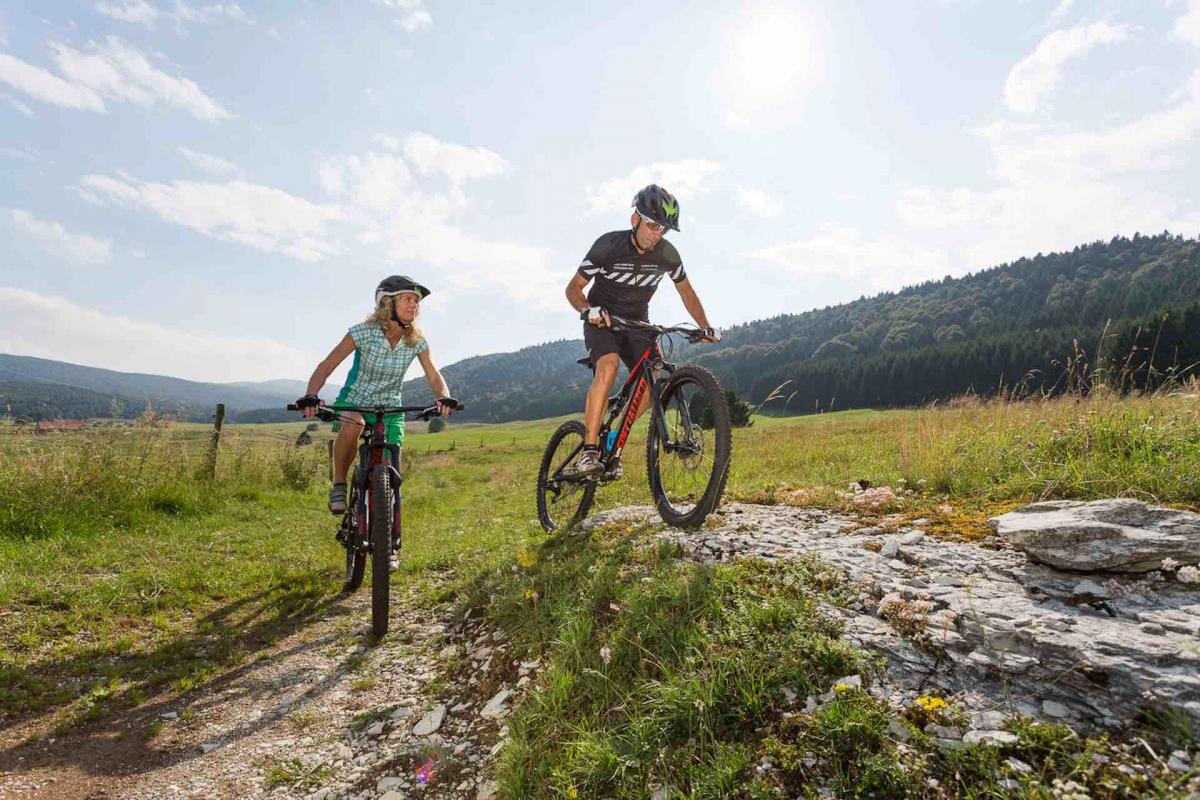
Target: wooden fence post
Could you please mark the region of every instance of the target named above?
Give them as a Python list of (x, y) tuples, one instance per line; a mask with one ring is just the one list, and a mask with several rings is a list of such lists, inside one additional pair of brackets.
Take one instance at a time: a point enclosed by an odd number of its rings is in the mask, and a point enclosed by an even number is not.
[(209, 480), (215, 479), (221, 434), (225, 413), (225, 405), (219, 402), (216, 406), (214, 430), (212, 431), (209, 459)]

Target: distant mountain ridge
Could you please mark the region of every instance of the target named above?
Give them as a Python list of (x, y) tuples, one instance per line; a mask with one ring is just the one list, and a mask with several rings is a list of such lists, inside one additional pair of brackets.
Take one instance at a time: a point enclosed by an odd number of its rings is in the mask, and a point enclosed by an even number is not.
[[(1200, 361), (1200, 241), (1167, 233), (1084, 244), (1070, 251), (1026, 258), (957, 278), (947, 278), (830, 307), (746, 323), (727, 330), (719, 345), (677, 345), (672, 361), (694, 361), (712, 368), (724, 384), (755, 404), (764, 401), (776, 387), (784, 386), (771, 408), (793, 412), (817, 409), (911, 405), (973, 391), (985, 394), (1020, 382), (1033, 389), (1055, 391), (1069, 359), (1085, 359), (1091, 369), (1123, 358), (1146, 371), (1150, 358), (1159, 372)], [(15, 413), (48, 413), (56, 407), (94, 408), (117, 401), (125, 403), (125, 416), (138, 414), (148, 401), (165, 410), (181, 410), (192, 419), (210, 419), (215, 402), (225, 402), (232, 421), (267, 421), (292, 418), (281, 407), (303, 393), (302, 381), (279, 380), (232, 384), (201, 383), (160, 376), (123, 373), (27, 357), (0, 355), (0, 410), (8, 403)], [(582, 339), (553, 341), (512, 351), (471, 357), (442, 368), (453, 393), (468, 406), (457, 419), (497, 422), (541, 418), (580, 411), (591, 374), (574, 361), (585, 353)], [(405, 402), (419, 403), (432, 399), (423, 375), (405, 382)], [(337, 387), (327, 387), (322, 396), (331, 400)], [(715, 304), (709, 315), (720, 320), (721, 308)]]
[[(226, 403), (227, 418), (236, 422), (240, 415), (259, 409), (280, 409), (304, 392), (302, 382), (299, 394), (289, 390), (292, 381), (268, 381), (261, 384), (230, 384), (197, 382), (166, 376), (121, 372), (26, 356), (0, 354), (0, 410), (7, 408), (12, 415), (39, 418), (81, 416), (102, 416), (135, 417), (151, 403), (159, 412), (173, 413), (192, 420), (210, 420), (217, 403)], [(83, 408), (89, 413), (71, 413)]]

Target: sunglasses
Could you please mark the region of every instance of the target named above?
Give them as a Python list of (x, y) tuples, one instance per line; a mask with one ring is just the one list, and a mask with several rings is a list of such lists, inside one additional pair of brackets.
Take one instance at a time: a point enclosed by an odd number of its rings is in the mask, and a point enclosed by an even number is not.
[(665, 232), (667, 226), (659, 223), (647, 217), (639, 211), (637, 213), (638, 217), (642, 220), (651, 231), (655, 233), (661, 233)]

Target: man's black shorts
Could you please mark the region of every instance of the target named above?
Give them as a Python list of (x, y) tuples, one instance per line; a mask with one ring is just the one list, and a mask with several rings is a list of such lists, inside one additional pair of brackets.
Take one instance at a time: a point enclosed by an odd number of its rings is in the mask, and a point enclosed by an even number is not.
[(616, 352), (629, 370), (634, 366), (654, 340), (654, 336), (645, 332), (624, 330), (616, 331), (584, 323), (584, 340), (588, 353), (594, 364), (604, 355)]

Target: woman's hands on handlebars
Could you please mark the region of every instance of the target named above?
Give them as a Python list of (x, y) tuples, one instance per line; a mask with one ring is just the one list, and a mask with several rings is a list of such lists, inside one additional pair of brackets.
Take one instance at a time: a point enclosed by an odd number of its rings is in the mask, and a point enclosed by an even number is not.
[(315, 417), (319, 407), (324, 406), (324, 402), (316, 394), (307, 394), (296, 401), (295, 405), (301, 412), (306, 419), (311, 419)]

